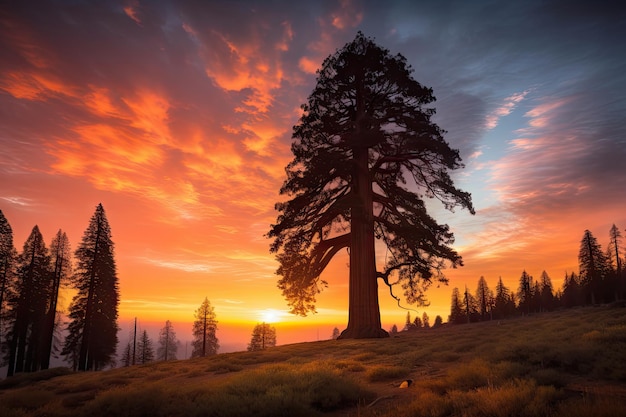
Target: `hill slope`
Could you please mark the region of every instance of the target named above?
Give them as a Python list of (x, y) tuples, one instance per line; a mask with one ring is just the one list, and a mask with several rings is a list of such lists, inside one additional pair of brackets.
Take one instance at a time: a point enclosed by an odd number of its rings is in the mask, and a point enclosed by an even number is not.
[[(451, 326), (400, 334), (388, 339), (313, 342), (281, 346), (260, 352), (240, 352), (182, 361), (161, 362), (100, 372), (74, 374), (62, 368), (0, 380), (0, 416), (16, 416), (258, 416), (483, 416), (538, 415), (551, 416), (626, 416), (626, 308), (597, 307), (562, 311), (503, 321)], [(407, 378), (414, 382), (406, 389), (398, 387)]]

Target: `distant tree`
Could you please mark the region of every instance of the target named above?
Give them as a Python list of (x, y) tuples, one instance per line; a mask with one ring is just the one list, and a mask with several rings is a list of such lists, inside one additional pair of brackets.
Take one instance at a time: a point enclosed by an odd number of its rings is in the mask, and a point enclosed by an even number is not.
[(263, 350), (269, 347), (272, 347), (276, 345), (276, 329), (268, 324), (263, 322), (262, 324), (258, 324), (254, 327), (250, 343), (247, 349), (249, 351), (254, 351)]
[(413, 323), (411, 329), (413, 329), (417, 330), (421, 328), (422, 328), (422, 322), (420, 318), (419, 317), (415, 317), (415, 318), (413, 321)]
[(478, 311), (481, 320), (487, 320), (490, 314), (491, 300), (492, 297), (485, 278), (482, 276), (478, 279), (478, 284), (476, 292), (476, 298), (478, 305)]
[(127, 367), (131, 366), (133, 361), (133, 347), (131, 341), (129, 341), (124, 349), (121, 360), (122, 364), (122, 366)]
[(478, 304), (476, 300), (466, 287), (465, 289), (464, 296), (462, 303), (464, 310), (464, 314), (467, 323), (478, 321), (479, 317)]
[(395, 335), (399, 332), (398, 331), (397, 325), (393, 324), (390, 330), (390, 335)]
[(14, 266), (17, 254), (13, 241), (13, 232), (11, 226), (0, 209), (0, 341), (3, 339), (5, 327), (6, 303), (14, 276)]
[(585, 230), (580, 246), (579, 257), (579, 276), (583, 291), (585, 293), (587, 302), (593, 304), (604, 301), (604, 294), (608, 291), (605, 287), (607, 276), (609, 272), (609, 265), (606, 257), (596, 239), (589, 230)]
[(435, 318), (433, 325), (433, 329), (440, 327), (443, 325), (443, 321), (441, 316), (439, 315), (438, 314)]
[(333, 330), (331, 338), (332, 340), (336, 340), (340, 336), (340, 332), (338, 328), (336, 326)]
[(163, 327), (160, 331), (157, 352), (157, 360), (164, 361), (173, 360), (177, 360), (178, 341), (172, 324), (168, 319)]
[(518, 307), (520, 311), (524, 314), (530, 314), (533, 308), (532, 304), (533, 298), (533, 277), (524, 270), (519, 280), (518, 295), (519, 302)]
[(405, 325), (403, 329), (403, 331), (408, 331), (412, 329), (413, 324), (411, 320), (410, 312), (408, 310), (407, 312), (405, 323)]
[(57, 306), (60, 288), (62, 284), (67, 284), (70, 278), (72, 269), (71, 252), (69, 241), (66, 235), (62, 230), (58, 230), (50, 245), (51, 277), (45, 322), (45, 326), (42, 333), (41, 369), (48, 369), (53, 348), (53, 344), (57, 321)]
[(584, 302), (584, 297), (578, 276), (573, 272), (570, 275), (566, 274), (564, 279), (562, 296), (561, 297), (561, 303), (564, 307), (569, 308), (576, 306), (582, 305)]
[(205, 299), (195, 313), (195, 320), (193, 324), (193, 339), (192, 344), (193, 348), (191, 357), (204, 357), (217, 354), (219, 347), (218, 339), (216, 335), (217, 325), (216, 315), (213, 307), (206, 296)]
[(154, 360), (155, 359), (155, 355), (152, 341), (149, 337), (145, 329), (142, 333), (138, 343), (138, 364), (145, 364)]
[(555, 300), (554, 296), (554, 292), (551, 280), (549, 276), (545, 270), (541, 274), (538, 284), (540, 285), (539, 291), (540, 297), (540, 305), (542, 311), (551, 311), (554, 307)]
[(429, 329), (430, 327), (430, 320), (428, 315), (425, 311), (422, 316), (422, 324), (425, 329)]
[[(448, 262), (453, 267), (462, 265), (461, 257), (451, 248), (454, 238), (448, 226), (438, 224), (427, 212), (422, 195), (440, 200), (447, 209), (462, 207), (474, 213), (470, 194), (455, 188), (449, 172), (463, 166), (458, 151), (450, 147), (443, 137), (443, 131), (431, 120), (435, 110), (427, 106), (435, 100), (431, 89), (424, 87), (411, 77), (412, 70), (401, 55), (392, 55), (359, 32), (354, 40), (325, 60), (319, 72), (316, 86), (303, 108), (303, 116), (294, 128), (292, 149), (295, 158), (287, 167), (287, 178), (280, 192), (292, 199), (276, 205), (280, 215), (268, 234), (274, 240), (270, 251), (277, 253), (279, 286), (294, 313), (304, 315), (315, 309), (316, 296), (327, 284), (319, 278), (333, 256), (344, 248), (349, 248), (349, 324), (339, 338), (368, 338), (389, 336), (381, 327), (377, 283), (379, 277), (392, 291), (391, 276), (397, 277), (395, 284), (402, 286), (407, 303), (425, 303), (424, 292), (433, 280), (447, 282), (442, 270)], [(380, 239), (389, 252), (388, 262), (380, 272), (376, 270), (376, 239)]]
[(460, 295), (459, 289), (455, 287), (452, 292), (451, 301), (451, 312), (448, 321), (450, 323), (456, 324), (460, 324), (466, 322), (466, 317), (463, 310), (463, 306), (462, 301)]
[(620, 298), (623, 299), (625, 295), (625, 282), (626, 274), (624, 273), (623, 258), (624, 249), (622, 243), (622, 237), (621, 233), (615, 224), (613, 224), (609, 233), (609, 243), (607, 251), (607, 258), (609, 263), (613, 270), (614, 284), (614, 289), (616, 294), (616, 298)]
[(498, 282), (496, 286), (496, 292), (494, 306), (494, 317), (498, 319), (502, 319), (510, 316), (514, 314), (516, 307), (512, 295), (510, 291), (504, 284), (500, 276)]
[(99, 204), (90, 220), (81, 242), (75, 253), (77, 263), (72, 283), (77, 291), (69, 308), (69, 317), (71, 321), (68, 327), (68, 333), (62, 354), (73, 360), (77, 359), (75, 366), (78, 370), (99, 370), (113, 361), (118, 341), (117, 334), (118, 328), (117, 324), (119, 297), (118, 280), (114, 255), (114, 246), (111, 236), (111, 230), (103, 206)]
[(38, 226), (34, 226), (28, 238), (24, 244), (23, 250), (17, 258), (17, 276), (12, 297), (8, 300), (9, 308), (9, 324), (11, 328), (7, 335), (8, 353), (8, 362), (7, 377), (22, 372), (31, 372), (39, 370), (42, 346), (41, 336), (45, 319), (46, 308), (49, 296), (50, 272), (49, 268), (50, 262), (49, 254)]

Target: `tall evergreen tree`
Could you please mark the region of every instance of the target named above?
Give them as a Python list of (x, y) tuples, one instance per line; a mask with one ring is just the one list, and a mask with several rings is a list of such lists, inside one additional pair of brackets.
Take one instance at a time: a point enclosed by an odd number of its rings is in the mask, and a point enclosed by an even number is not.
[(551, 311), (554, 307), (554, 292), (551, 280), (547, 272), (543, 271), (540, 277), (540, 303), (542, 311)]
[(14, 266), (17, 255), (13, 241), (13, 232), (11, 226), (0, 209), (0, 342), (3, 340), (5, 328), (6, 304), (12, 285), (14, 277)]
[(625, 283), (626, 275), (624, 269), (624, 259), (623, 255), (624, 251), (622, 243), (622, 236), (620, 231), (614, 223), (610, 230), (609, 235), (610, 239), (607, 251), (609, 262), (613, 269), (614, 275), (614, 285), (617, 298), (624, 299), (626, 288)]
[(496, 286), (496, 292), (494, 306), (494, 317), (498, 319), (502, 319), (510, 316), (514, 314), (516, 306), (511, 293), (509, 289), (504, 284), (500, 276), (498, 282)]
[(65, 233), (59, 230), (50, 244), (51, 278), (49, 293), (49, 298), (46, 313), (45, 325), (42, 336), (41, 369), (48, 369), (52, 352), (53, 343), (57, 320), (57, 304), (61, 285), (69, 280), (71, 273), (71, 252), (68, 238)]
[(145, 364), (154, 360), (155, 359), (155, 355), (152, 341), (149, 337), (145, 329), (142, 333), (138, 343), (138, 364)]
[[(412, 70), (402, 55), (392, 55), (359, 32), (355, 39), (324, 61), (318, 73), (317, 84), (303, 108), (303, 116), (294, 128), (292, 149), (295, 158), (287, 167), (287, 178), (280, 192), (292, 199), (276, 205), (279, 215), (269, 234), (274, 240), (270, 251), (277, 253), (279, 286), (294, 313), (303, 315), (315, 309), (316, 296), (326, 284), (319, 276), (334, 256), (344, 248), (349, 248), (349, 305), (348, 324), (340, 338), (388, 337), (381, 326), (377, 284), (378, 277), (387, 284), (394, 299), (390, 278), (395, 275), (408, 303), (424, 303), (424, 292), (433, 280), (447, 282), (443, 272), (446, 263), (454, 267), (462, 265), (461, 257), (450, 246), (455, 239), (448, 226), (438, 224), (427, 212), (422, 195), (440, 200), (447, 209), (462, 207), (474, 212), (469, 194), (455, 188), (449, 172), (462, 166), (459, 152), (451, 148), (443, 137), (444, 132), (431, 120), (435, 110), (427, 106), (435, 100), (431, 89), (424, 87), (411, 77)], [(380, 239), (390, 254), (387, 264), (376, 270), (375, 240)]]
[(582, 305), (584, 302), (584, 296), (583, 296), (579, 278), (573, 271), (570, 275), (566, 274), (564, 279), (562, 296), (561, 299), (561, 303), (564, 307), (569, 308), (576, 306)]
[(247, 350), (250, 351), (254, 351), (263, 350), (269, 347), (272, 347), (276, 345), (276, 329), (269, 324), (265, 323), (261, 323), (263, 324), (258, 324), (254, 327), (250, 343)]
[(8, 346), (8, 366), (7, 375), (11, 377), (14, 373), (35, 371), (39, 369), (42, 346), (42, 332), (45, 321), (46, 306), (49, 299), (50, 278), (51, 276), (49, 268), (50, 262), (49, 254), (38, 226), (34, 226), (17, 260), (17, 279), (14, 293), (9, 301), (11, 314), (9, 318), (11, 329), (7, 336)]
[(113, 361), (118, 341), (117, 333), (118, 329), (117, 322), (119, 298), (118, 280), (114, 255), (114, 245), (112, 240), (110, 227), (103, 206), (99, 204), (90, 220), (88, 227), (85, 231), (81, 242), (75, 253), (77, 263), (73, 283), (77, 291), (69, 308), (70, 323), (68, 327), (69, 333), (62, 353), (67, 357), (77, 361), (74, 366), (79, 370), (99, 370)]
[(609, 266), (605, 255), (596, 239), (589, 230), (585, 230), (580, 246), (579, 257), (579, 276), (587, 302), (593, 304), (604, 301), (604, 296), (607, 291), (605, 287), (607, 275), (609, 274)]
[(491, 302), (492, 296), (485, 278), (482, 275), (479, 279), (476, 292), (476, 298), (478, 305), (478, 312), (480, 316), (481, 320), (487, 320), (491, 312)]
[(518, 307), (520, 311), (524, 314), (531, 314), (533, 307), (532, 303), (533, 301), (533, 291), (534, 285), (532, 276), (531, 276), (524, 270), (521, 276), (519, 281), (518, 296), (519, 302)]
[(477, 301), (466, 287), (465, 289), (464, 296), (462, 303), (464, 310), (464, 315), (467, 323), (473, 322), (478, 320), (479, 316), (478, 305)]
[(455, 287), (452, 292), (451, 299), (451, 310), (450, 315), (448, 321), (450, 323), (456, 324), (460, 324), (466, 321), (466, 318), (463, 311), (463, 306), (460, 295), (459, 289)]
[(191, 357), (203, 357), (217, 354), (219, 347), (218, 339), (216, 335), (217, 325), (216, 315), (213, 307), (206, 296), (205, 299), (195, 313), (195, 319), (192, 331), (194, 337), (192, 344), (193, 348)]
[(157, 352), (157, 360), (164, 361), (173, 360), (177, 360), (178, 341), (175, 331), (171, 322), (167, 320), (164, 327), (160, 331)]

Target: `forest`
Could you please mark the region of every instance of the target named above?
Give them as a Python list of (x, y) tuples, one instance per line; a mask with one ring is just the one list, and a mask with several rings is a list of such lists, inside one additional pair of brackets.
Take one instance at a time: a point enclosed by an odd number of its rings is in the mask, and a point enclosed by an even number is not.
[(462, 295), (458, 287), (453, 288), (451, 299), (451, 307), (448, 322), (458, 324), (490, 320), (498, 320), (517, 316), (550, 311), (557, 309), (617, 302), (624, 299), (626, 287), (626, 275), (624, 269), (624, 262), (621, 231), (614, 224), (609, 231), (609, 243), (605, 252), (590, 230), (585, 230), (581, 242), (578, 256), (579, 272), (566, 273), (561, 287), (555, 287), (549, 274), (544, 270), (537, 280), (524, 270), (521, 274), (518, 288), (514, 291), (505, 285), (501, 276), (495, 286), (495, 292), (489, 287), (485, 278), (481, 276), (478, 281), (476, 291), (472, 294), (466, 286)]

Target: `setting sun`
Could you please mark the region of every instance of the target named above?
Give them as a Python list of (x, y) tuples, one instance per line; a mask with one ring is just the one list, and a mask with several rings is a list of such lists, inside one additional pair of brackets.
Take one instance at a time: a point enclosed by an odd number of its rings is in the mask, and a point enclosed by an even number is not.
[(261, 321), (265, 323), (276, 323), (281, 321), (282, 317), (285, 313), (274, 309), (266, 309), (262, 311), (261, 310), (260, 315)]

